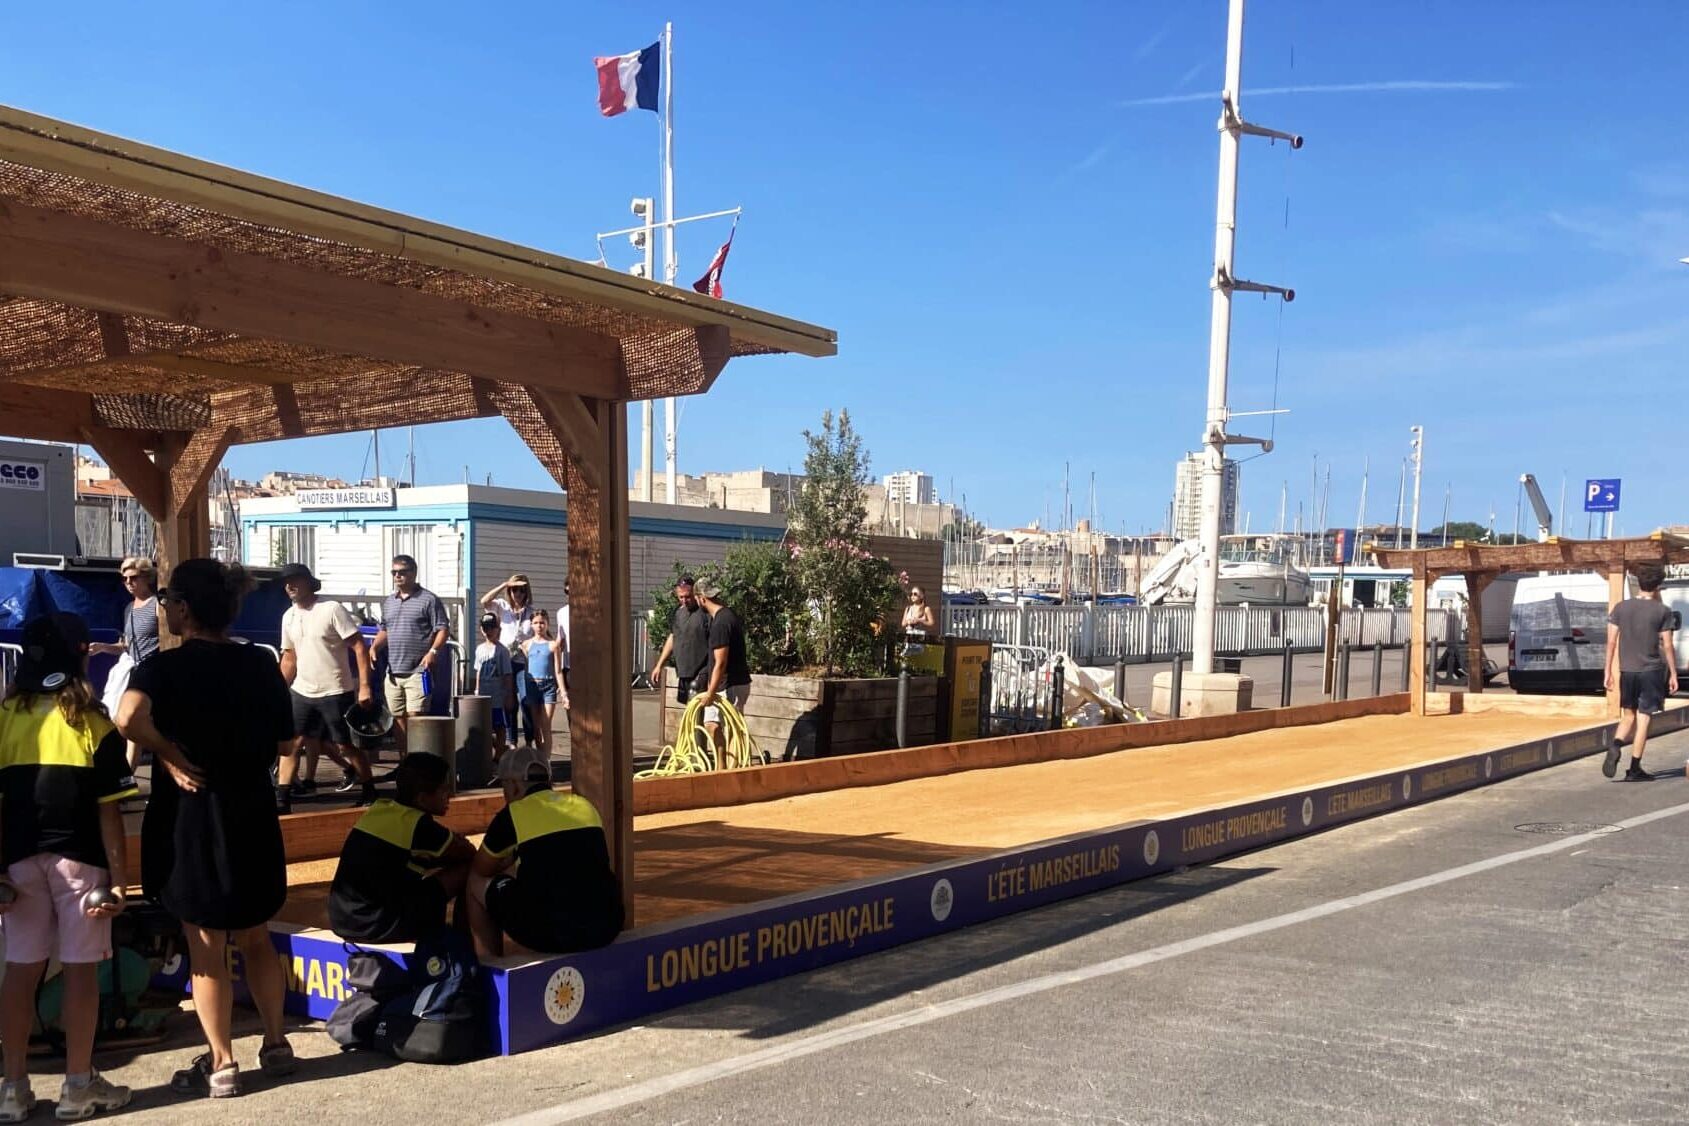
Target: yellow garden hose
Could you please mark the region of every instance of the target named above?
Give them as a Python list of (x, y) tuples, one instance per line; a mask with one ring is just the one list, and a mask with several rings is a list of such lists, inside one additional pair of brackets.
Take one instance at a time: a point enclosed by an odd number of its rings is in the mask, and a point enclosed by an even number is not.
[(760, 750), (754, 737), (749, 733), (744, 717), (723, 695), (717, 695), (714, 706), (718, 709), (724, 745), (719, 761), (703, 720), (703, 695), (697, 694), (690, 699), (681, 714), (675, 742), (662, 748), (653, 767), (635, 774), (635, 778), (668, 777), (708, 772), (718, 769), (734, 769), (768, 762), (768, 756)]

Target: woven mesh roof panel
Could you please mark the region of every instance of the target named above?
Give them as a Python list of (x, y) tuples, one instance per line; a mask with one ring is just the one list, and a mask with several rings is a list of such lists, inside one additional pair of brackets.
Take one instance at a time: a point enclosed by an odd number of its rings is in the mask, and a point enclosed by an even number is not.
[[(313, 378), (295, 387), (298, 426), (279, 416), (275, 389), (199, 372), (125, 365), (108, 355), (98, 318), (90, 311), (49, 302), (0, 296), (0, 379), (95, 393), (101, 397), (100, 417), (109, 424), (157, 429), (163, 420), (202, 426), (210, 421), (241, 426), (241, 441), (266, 440), (288, 432), (327, 433), (373, 425), (402, 425), (497, 413), (462, 374), (342, 355), (125, 315), (120, 321), (131, 353), (163, 352)], [(0, 202), (11, 201), (230, 251), (253, 254), (333, 274), (401, 286), (511, 314), (588, 330), (619, 340), (633, 398), (657, 397), (698, 386), (704, 368), (693, 326), (597, 303), (575, 300), (512, 283), (245, 220), (182, 202), (160, 199), (51, 171), (0, 160)], [(770, 348), (734, 337), (729, 354), (735, 356), (773, 352)], [(100, 363), (98, 369), (53, 374), (49, 369)]]

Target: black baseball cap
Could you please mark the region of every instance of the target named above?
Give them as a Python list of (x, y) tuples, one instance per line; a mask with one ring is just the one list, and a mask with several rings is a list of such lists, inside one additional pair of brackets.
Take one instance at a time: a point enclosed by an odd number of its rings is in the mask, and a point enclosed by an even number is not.
[(89, 640), (89, 631), (81, 616), (67, 612), (56, 612), (25, 623), (15, 681), (19, 689), (26, 692), (56, 691), (69, 680), (82, 675), (83, 662)]
[(306, 564), (294, 562), (284, 565), (281, 569), (279, 578), (284, 583), (291, 579), (305, 579), (313, 593), (320, 591), (322, 584), (313, 574), (310, 568)]

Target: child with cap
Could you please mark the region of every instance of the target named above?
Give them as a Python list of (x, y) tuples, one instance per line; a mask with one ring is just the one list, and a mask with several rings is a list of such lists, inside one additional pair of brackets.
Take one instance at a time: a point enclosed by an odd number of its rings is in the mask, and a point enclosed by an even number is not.
[(598, 811), (586, 798), (552, 789), (549, 755), (533, 747), (514, 749), (499, 762), (498, 771), (507, 805), (494, 817), (472, 862), (468, 896), (469, 920), (479, 956), (502, 956), (513, 944), (538, 953), (566, 953), (606, 945), (619, 933), (624, 919), (618, 883), (610, 865), (606, 839)]
[[(84, 672), (89, 648), (87, 627), (78, 616), (62, 613), (30, 620), (24, 628), (17, 673), (0, 706), (0, 861), (6, 865), (0, 904), (0, 928), (6, 940), (6, 971), (0, 987), (0, 1047), (3, 1051), (4, 1082), (0, 1084), (0, 1123), (22, 1122), (36, 1106), (27, 1071), (29, 1037), (35, 1017), (36, 992), (50, 958), (57, 956), (63, 965), (66, 1072), (55, 1115), (62, 1120), (79, 1119), (127, 1105), (131, 1090), (109, 1083), (92, 1066), (93, 1040), (99, 1012), (98, 966), (112, 955), (111, 918), (122, 910), (127, 876), (124, 829), (118, 802), (138, 794), (126, 760), (125, 743), (108, 718)], [(97, 890), (105, 901), (90, 905), (84, 900)]]
[(433, 819), (446, 813), (452, 792), (451, 769), (445, 760), (432, 754), (410, 753), (395, 769), (396, 798), (376, 800), (355, 824), (343, 847), (329, 894), (328, 911), (331, 930), (345, 941), (377, 943), (415, 942), (445, 927), (447, 905), (463, 893), (475, 847)]
[(480, 620), (483, 641), (475, 649), (475, 692), (492, 699), (492, 729), (495, 764), (504, 755), (506, 744), (505, 734), (507, 720), (514, 705), (514, 670), (509, 650), (500, 642), (500, 619), (495, 613), (487, 613)]

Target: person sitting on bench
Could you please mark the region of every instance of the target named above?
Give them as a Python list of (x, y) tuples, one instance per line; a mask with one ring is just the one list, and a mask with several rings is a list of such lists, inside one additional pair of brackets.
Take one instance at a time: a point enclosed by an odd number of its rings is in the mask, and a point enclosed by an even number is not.
[(549, 755), (534, 747), (509, 750), (497, 766), (507, 805), (492, 820), (472, 864), (467, 901), (471, 928), (480, 957), (504, 955), (512, 944), (536, 953), (563, 953), (601, 947), (614, 939), (625, 921), (618, 883), (611, 869), (605, 833), (597, 810), (586, 798), (552, 789)]
[(446, 812), (453, 787), (449, 764), (438, 756), (422, 753), (408, 753), (395, 769), (396, 799), (381, 798), (373, 802), (348, 834), (330, 890), (328, 911), (331, 930), (344, 940), (373, 943), (413, 942), (445, 928), (447, 904), (460, 898), (465, 888), (474, 846), (433, 819)]

